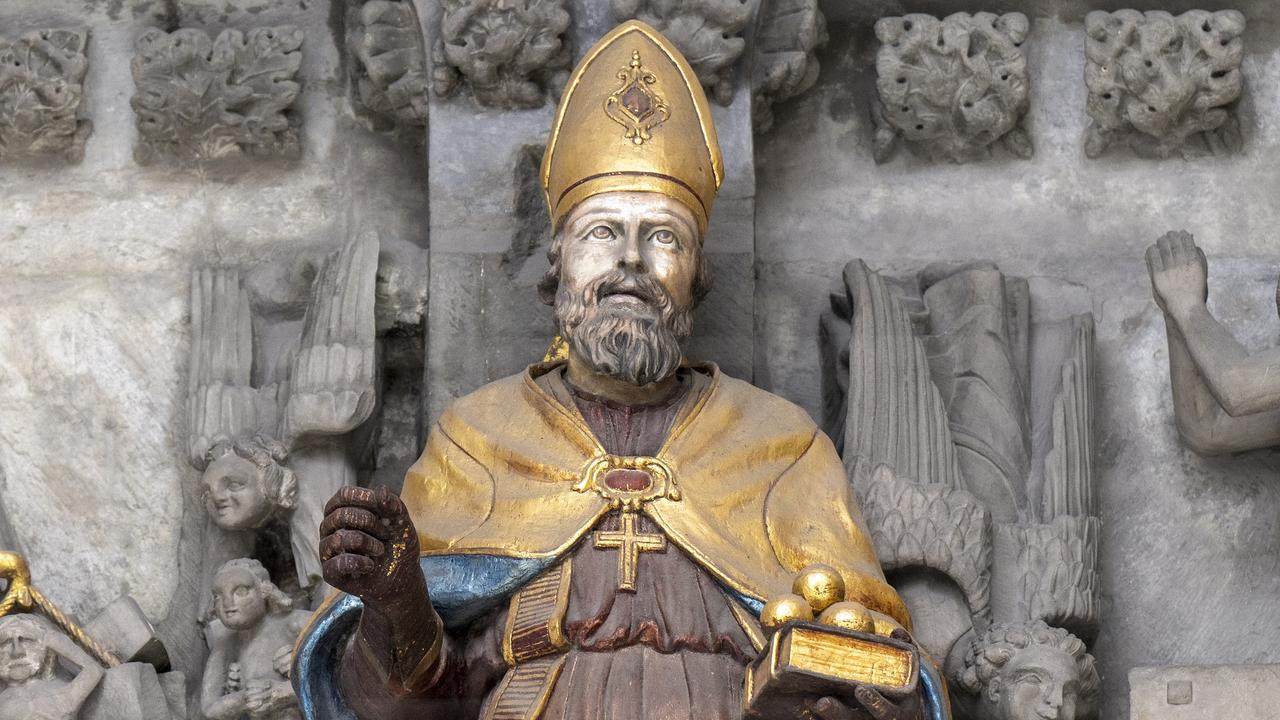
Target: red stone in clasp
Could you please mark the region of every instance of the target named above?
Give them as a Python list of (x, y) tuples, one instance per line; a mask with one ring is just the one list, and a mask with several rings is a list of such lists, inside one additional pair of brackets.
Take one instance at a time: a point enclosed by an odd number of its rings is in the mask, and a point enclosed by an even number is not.
[(604, 475), (603, 482), (606, 487), (619, 492), (641, 492), (650, 489), (654, 483), (648, 471), (637, 469), (611, 469)]

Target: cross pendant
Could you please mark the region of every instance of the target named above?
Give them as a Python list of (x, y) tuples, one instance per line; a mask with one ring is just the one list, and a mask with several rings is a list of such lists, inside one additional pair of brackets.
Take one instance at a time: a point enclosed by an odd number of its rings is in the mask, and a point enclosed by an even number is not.
[(624, 511), (621, 516), (621, 529), (616, 531), (596, 531), (593, 535), (593, 544), (596, 549), (619, 549), (618, 564), (618, 590), (635, 593), (639, 554), (643, 552), (665, 552), (667, 540), (662, 534), (638, 534), (636, 527), (637, 517), (634, 512)]

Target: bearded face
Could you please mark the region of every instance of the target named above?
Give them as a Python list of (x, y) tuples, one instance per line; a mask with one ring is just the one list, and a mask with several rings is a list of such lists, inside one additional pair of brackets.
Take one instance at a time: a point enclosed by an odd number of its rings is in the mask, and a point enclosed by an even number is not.
[(596, 372), (642, 387), (670, 376), (679, 366), (682, 356), (680, 341), (689, 335), (702, 253), (692, 212), (675, 200), (653, 193), (607, 193), (584, 200), (568, 217), (559, 238), (558, 285), (555, 294), (555, 308), (560, 331), (572, 351)]
[(47, 674), (51, 666), (50, 654), (45, 641), (46, 630), (37, 623), (22, 615), (10, 615), (0, 626), (0, 683), (11, 686), (23, 685)]

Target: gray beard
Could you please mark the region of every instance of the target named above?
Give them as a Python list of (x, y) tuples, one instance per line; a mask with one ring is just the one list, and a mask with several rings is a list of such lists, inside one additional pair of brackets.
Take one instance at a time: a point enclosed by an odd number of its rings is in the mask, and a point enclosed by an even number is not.
[[(593, 371), (638, 386), (643, 386), (665, 379), (677, 370), (683, 357), (680, 340), (689, 335), (692, 323), (692, 308), (677, 308), (663, 287), (650, 276), (629, 274), (619, 270), (592, 281), (580, 294), (575, 294), (562, 282), (557, 293), (555, 308), (561, 335), (573, 351), (584, 360)], [(598, 303), (602, 291), (629, 281), (641, 292), (655, 312), (651, 314), (639, 314), (624, 308), (601, 308)]]

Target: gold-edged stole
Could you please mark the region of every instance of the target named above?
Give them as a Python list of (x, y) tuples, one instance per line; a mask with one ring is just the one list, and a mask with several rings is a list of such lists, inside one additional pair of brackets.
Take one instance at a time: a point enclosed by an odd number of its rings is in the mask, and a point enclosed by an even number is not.
[(537, 720), (543, 712), (566, 661), (565, 652), (570, 648), (563, 625), (568, 604), (571, 578), (571, 559), (566, 560), (538, 576), (518, 591), (511, 600), (502, 646), (504, 658), (510, 668), (488, 702), (482, 720)]

